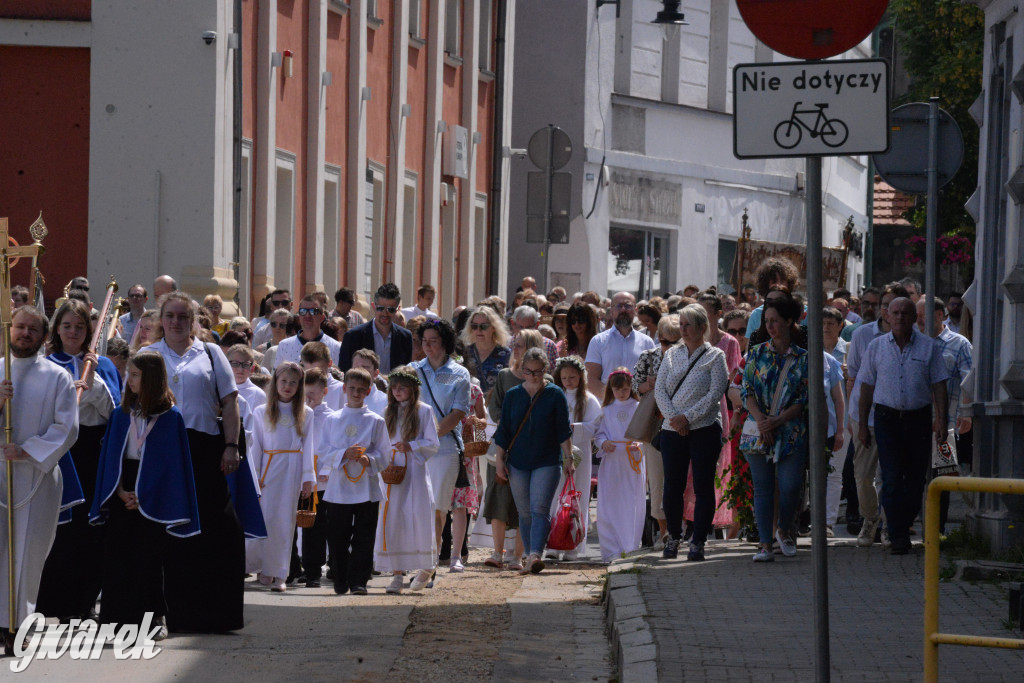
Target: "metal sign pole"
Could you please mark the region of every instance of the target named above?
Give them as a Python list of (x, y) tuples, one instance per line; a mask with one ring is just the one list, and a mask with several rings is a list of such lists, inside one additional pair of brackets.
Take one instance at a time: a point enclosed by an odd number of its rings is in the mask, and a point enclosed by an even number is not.
[(938, 141), (940, 117), (938, 97), (933, 96), (929, 100), (928, 127), (927, 207), (926, 230), (926, 257), (925, 290), (926, 296), (925, 319), (925, 329), (928, 336), (934, 336), (934, 323), (935, 319), (934, 302), (937, 284), (936, 271), (937, 226), (938, 210)]
[[(809, 399), (808, 403), (809, 445), (811, 489), (813, 585), (815, 645), (814, 649), (815, 679), (818, 683), (826, 683), (830, 677), (827, 538), (826, 533), (826, 469), (828, 464), (825, 459), (827, 419), (824, 377), (822, 249), (822, 162), (820, 157), (806, 157), (806, 188), (807, 256), (806, 260)], [(780, 520), (780, 524), (789, 523), (793, 520)]]

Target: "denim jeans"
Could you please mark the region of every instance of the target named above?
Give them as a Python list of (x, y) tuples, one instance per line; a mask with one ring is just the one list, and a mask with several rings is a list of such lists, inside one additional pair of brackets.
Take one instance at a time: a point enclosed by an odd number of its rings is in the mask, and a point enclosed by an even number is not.
[(720, 425), (714, 424), (709, 426), (693, 430), (684, 436), (670, 430), (662, 430), (662, 455), (665, 476), (664, 491), (664, 507), (668, 530), (673, 539), (681, 540), (683, 536), (684, 493), (686, 488), (689, 466), (693, 467), (693, 485), (695, 497), (693, 542), (703, 546), (712, 527), (715, 509), (715, 492), (714, 487), (717, 461), (722, 448)]
[(890, 537), (895, 540), (909, 541), (909, 531), (920, 510), (926, 477), (931, 463), (932, 415), (930, 406), (914, 411), (895, 411), (876, 404), (874, 429), (877, 442), (882, 482), (881, 503), (885, 513)]
[(772, 531), (773, 523), (775, 487), (777, 481), (780, 495), (778, 526), (785, 532), (789, 532), (792, 528), (801, 502), (804, 470), (807, 460), (807, 451), (793, 452), (777, 462), (771, 462), (764, 454), (744, 453), (750, 468), (754, 491), (754, 506), (755, 518), (761, 543), (770, 544), (773, 538)]
[(508, 479), (519, 514), (520, 526), (520, 534), (527, 554), (542, 553), (546, 544), (551, 527), (550, 516), (551, 507), (562, 469), (559, 465), (541, 467), (531, 470), (522, 470), (508, 465)]

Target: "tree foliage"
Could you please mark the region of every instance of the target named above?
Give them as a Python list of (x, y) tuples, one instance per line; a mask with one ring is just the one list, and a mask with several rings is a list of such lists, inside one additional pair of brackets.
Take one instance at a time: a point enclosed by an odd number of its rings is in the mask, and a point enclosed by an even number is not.
[[(957, 0), (891, 0), (889, 10), (895, 20), (898, 49), (911, 82), (908, 92), (898, 99), (898, 103), (923, 102), (936, 95), (941, 98), (940, 106), (952, 115), (959, 125), (963, 134), (965, 146), (964, 157), (960, 172), (942, 189), (939, 206), (939, 234), (964, 235), (973, 242), (975, 234), (974, 222), (963, 206), (977, 187), (979, 129), (967, 111), (981, 93), (982, 85), (984, 38), (984, 12), (976, 6)], [(924, 202), (909, 217), (914, 225), (923, 229), (926, 218)]]

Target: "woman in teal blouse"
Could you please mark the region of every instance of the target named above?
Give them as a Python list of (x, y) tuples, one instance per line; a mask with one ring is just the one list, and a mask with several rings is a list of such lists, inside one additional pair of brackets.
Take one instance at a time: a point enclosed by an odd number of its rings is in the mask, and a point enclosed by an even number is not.
[(509, 390), (504, 399), (501, 417), (494, 439), (497, 448), (496, 475), (500, 480), (508, 479), (519, 513), (520, 531), (528, 558), (521, 571), (537, 573), (545, 569), (541, 557), (550, 529), (550, 510), (562, 469), (571, 477), (573, 473), (571, 430), (567, 401), (562, 390), (545, 379), (548, 363), (547, 354), (541, 349), (530, 348), (524, 355), (521, 368), (525, 378), (522, 384)]
[(761, 545), (753, 560), (757, 562), (772, 562), (772, 527), (776, 482), (779, 490), (779, 517), (775, 535), (783, 555), (790, 557), (796, 554), (796, 538), (793, 528), (799, 505), (807, 456), (807, 423), (804, 411), (808, 398), (808, 375), (807, 352), (791, 342), (802, 310), (790, 295), (766, 301), (763, 314), (770, 341), (755, 346), (748, 353), (744, 372), (743, 389), (744, 402), (749, 412), (740, 441), (740, 448), (749, 463), (754, 487), (754, 509)]

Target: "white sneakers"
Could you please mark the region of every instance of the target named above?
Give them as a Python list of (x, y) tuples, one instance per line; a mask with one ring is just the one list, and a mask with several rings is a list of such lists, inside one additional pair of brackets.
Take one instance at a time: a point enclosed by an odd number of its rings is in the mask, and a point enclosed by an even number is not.
[(876, 532), (880, 519), (871, 520), (865, 519), (862, 527), (857, 539), (857, 545), (861, 547), (869, 547), (874, 544)]
[(776, 540), (778, 541), (782, 554), (787, 557), (794, 557), (797, 553), (797, 548), (796, 543), (792, 538), (787, 535), (784, 536), (781, 530), (776, 530)]
[(401, 594), (404, 582), (404, 577), (401, 573), (393, 576), (393, 578), (391, 583), (386, 587), (386, 594)]
[(451, 559), (449, 570), (450, 573), (464, 573), (464, 565), (460, 558), (456, 557)]

